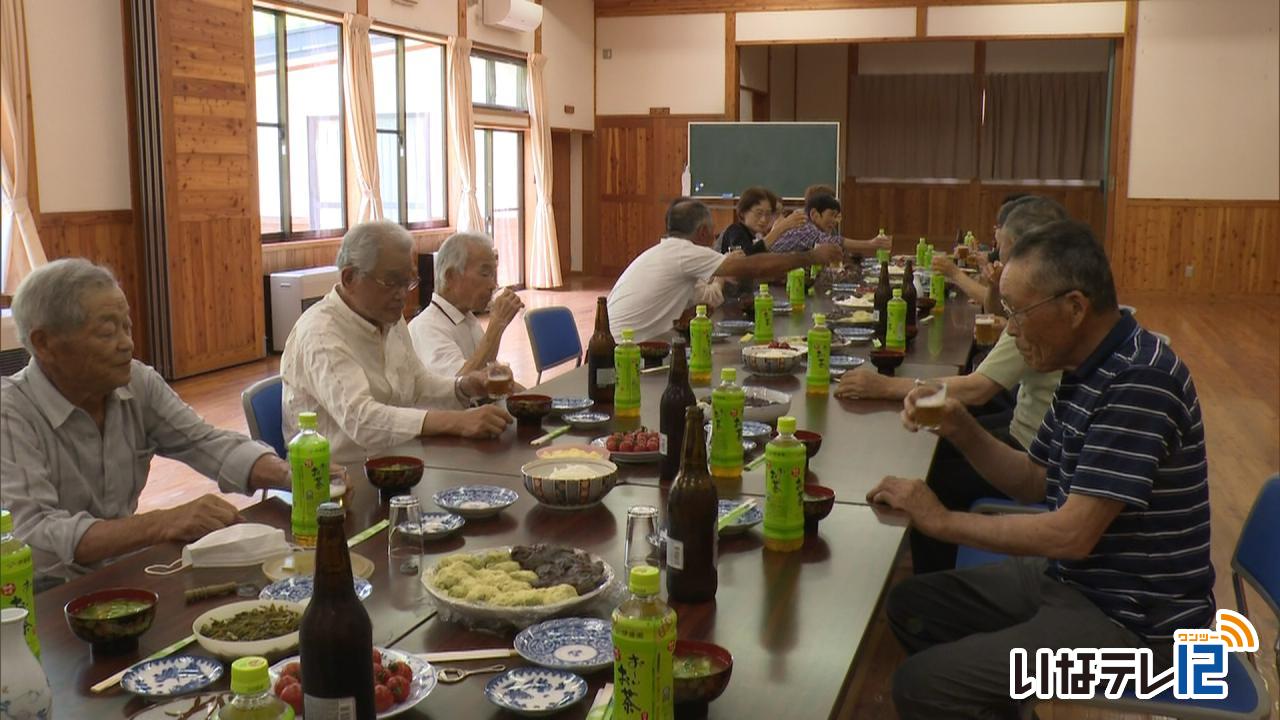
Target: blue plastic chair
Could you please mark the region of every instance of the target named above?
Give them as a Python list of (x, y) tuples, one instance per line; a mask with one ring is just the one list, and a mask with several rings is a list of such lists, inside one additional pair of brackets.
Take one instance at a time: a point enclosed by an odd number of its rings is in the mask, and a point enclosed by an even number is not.
[[(1048, 511), (1048, 505), (1041, 503), (1027, 504), (1004, 498), (990, 498), (977, 499), (969, 508), (969, 512), (985, 514), (1034, 514)], [(961, 569), (1000, 562), (1008, 558), (1004, 554), (978, 549), (967, 546), (958, 546), (956, 558), (956, 568)]]
[(537, 383), (540, 384), (542, 373), (548, 369), (575, 360), (579, 367), (582, 362), (582, 345), (572, 313), (566, 306), (553, 306), (526, 310), (524, 316), (524, 320), (531, 347), (537, 373)]
[(281, 458), (287, 458), (287, 445), (283, 434), (282, 387), (282, 380), (279, 374), (256, 382), (242, 393), (242, 402), (250, 437), (266, 443), (272, 447)]

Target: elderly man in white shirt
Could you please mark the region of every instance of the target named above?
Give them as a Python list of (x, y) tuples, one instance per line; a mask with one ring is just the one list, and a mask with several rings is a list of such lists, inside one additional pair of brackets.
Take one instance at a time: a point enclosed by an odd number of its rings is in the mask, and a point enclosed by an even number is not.
[(133, 358), (129, 304), (111, 272), (79, 257), (51, 262), (33, 271), (17, 288), (13, 301), (13, 315), (21, 343), (32, 355), (27, 366), (10, 377), (0, 378), (0, 496), (13, 513), (14, 533), (32, 547), (37, 587), (76, 577), (113, 558), (159, 542), (194, 540), (241, 519), (235, 507), (213, 493), (172, 508), (137, 513), (154, 454), (179, 460), (217, 482), (222, 491), (248, 493), (261, 488), (290, 488), (289, 466), (269, 448), (238, 433), (211, 427), (180, 399), (155, 370)]
[[(407, 325), (414, 348), (427, 370), (442, 375), (461, 375), (482, 369), (496, 359), (503, 334), (523, 306), (519, 297), (508, 288), (495, 296), (498, 260), (492, 239), (479, 233), (458, 233), (449, 237), (435, 255), (435, 290), (430, 303)], [(490, 307), (488, 328), (482, 328), (474, 313)]]
[(671, 331), (676, 320), (695, 302), (713, 304), (720, 290), (718, 280), (726, 277), (743, 278), (776, 276), (794, 268), (833, 263), (842, 258), (842, 249), (835, 245), (821, 245), (811, 250), (792, 253), (722, 254), (711, 248), (715, 236), (712, 215), (706, 205), (694, 199), (682, 197), (674, 200), (668, 208), (666, 220), (667, 236), (633, 260), (618, 280), (608, 297), (610, 329), (615, 338), (620, 338), (622, 329), (631, 328), (638, 340), (661, 338)]
[(281, 363), (286, 438), (296, 432), (299, 412), (316, 411), (319, 432), (329, 439), (334, 462), (354, 462), (417, 437), (442, 434), (476, 438), (497, 437), (513, 421), (509, 413), (495, 405), (463, 410), (473, 398), (484, 396), (484, 378), (478, 373), (448, 377), (428, 372), (414, 352), (402, 314), (407, 293), (418, 285), (414, 272), (412, 237), (397, 223), (382, 221), (359, 224), (346, 233), (337, 257), (342, 282), (302, 315), (289, 335)]

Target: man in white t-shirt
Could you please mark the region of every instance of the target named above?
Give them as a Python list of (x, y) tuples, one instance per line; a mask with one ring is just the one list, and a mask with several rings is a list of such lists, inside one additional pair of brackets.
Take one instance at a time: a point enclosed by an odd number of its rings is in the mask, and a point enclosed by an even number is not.
[(623, 328), (632, 328), (637, 339), (665, 338), (678, 318), (693, 304), (714, 299), (715, 280), (721, 278), (774, 277), (794, 268), (838, 262), (843, 254), (837, 245), (822, 245), (810, 251), (778, 254), (764, 253), (753, 255), (732, 254), (722, 255), (711, 247), (715, 237), (713, 218), (708, 208), (702, 202), (682, 196), (671, 203), (666, 216), (666, 237), (633, 260), (618, 280), (608, 298), (610, 330), (619, 339)]

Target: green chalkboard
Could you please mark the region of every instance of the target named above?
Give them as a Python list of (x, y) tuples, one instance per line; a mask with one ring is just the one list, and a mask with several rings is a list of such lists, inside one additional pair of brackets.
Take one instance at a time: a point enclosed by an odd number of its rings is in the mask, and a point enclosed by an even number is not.
[(815, 184), (825, 184), (839, 188), (839, 123), (773, 122), (690, 122), (689, 127), (689, 152), (690, 192), (693, 197), (714, 198), (736, 198), (744, 188), (754, 185), (764, 185), (783, 198), (802, 199), (806, 187)]

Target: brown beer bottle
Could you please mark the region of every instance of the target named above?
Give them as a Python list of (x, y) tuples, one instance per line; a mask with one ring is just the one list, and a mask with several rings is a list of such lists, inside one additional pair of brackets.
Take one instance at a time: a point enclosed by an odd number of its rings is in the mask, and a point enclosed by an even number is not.
[(718, 494), (709, 471), (702, 411), (696, 405), (686, 408), (681, 469), (668, 495), (667, 584), (669, 599), (681, 602), (704, 602), (714, 599), (718, 583), (717, 563), (718, 543)]
[(685, 427), (685, 412), (688, 407), (697, 403), (690, 382), (688, 364), (685, 352), (687, 346), (683, 338), (677, 337), (671, 345), (671, 364), (668, 384), (662, 395), (660, 405), (660, 450), (663, 455), (659, 481), (666, 484), (675, 478), (680, 468)]
[(598, 404), (613, 404), (616, 376), (614, 354), (616, 343), (610, 330), (606, 297), (598, 297), (595, 329), (588, 346), (588, 396)]
[(914, 283), (914, 276), (913, 261), (908, 259), (905, 266), (902, 289), (902, 298), (906, 303), (906, 332), (909, 339), (917, 333), (917, 294)]
[(368, 615), (355, 593), (349, 552), (344, 531), (344, 510), (338, 504), (326, 502), (320, 505), (317, 514), (319, 528), (316, 552), (313, 595), (302, 616), (299, 633), (300, 653), (303, 675), (304, 714), (308, 720), (334, 720), (350, 718), (357, 720), (376, 720), (372, 663), (372, 626)]
[(874, 296), (874, 309), (877, 316), (876, 323), (876, 336), (883, 344), (886, 337), (888, 315), (887, 306), (892, 296), (891, 284), (888, 261), (883, 261), (881, 265), (879, 281)]

